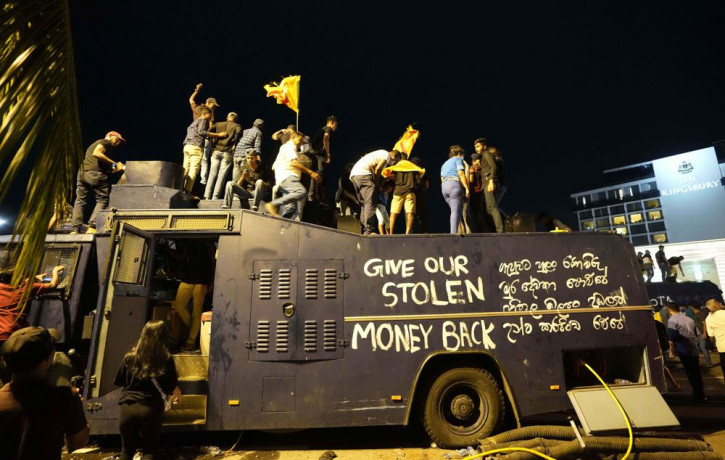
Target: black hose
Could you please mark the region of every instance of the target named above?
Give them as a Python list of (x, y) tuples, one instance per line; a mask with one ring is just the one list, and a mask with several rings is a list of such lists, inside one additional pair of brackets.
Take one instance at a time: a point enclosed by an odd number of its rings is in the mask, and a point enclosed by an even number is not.
[[(711, 446), (705, 442), (696, 440), (689, 440), (662, 438), (634, 438), (633, 452), (658, 452), (662, 451), (673, 452), (712, 451)], [(585, 437), (584, 442), (588, 450), (599, 452), (625, 452), (628, 446), (629, 441), (627, 438), (611, 437)]]
[[(711, 447), (705, 442), (693, 440), (676, 440), (660, 438), (634, 439), (633, 454), (628, 458), (653, 460), (657, 459), (671, 460), (723, 459), (720, 455), (712, 456), (699, 454), (710, 454)], [(577, 458), (586, 453), (622, 453), (621, 458), (628, 447), (629, 440), (625, 438), (605, 437), (586, 437), (584, 440), (586, 447), (582, 448), (578, 440), (564, 442), (548, 447), (540, 446), (531, 448), (548, 456), (561, 460), (572, 458)], [(505, 460), (535, 460), (539, 458), (533, 454), (525, 452), (517, 452), (504, 456)], [(648, 451), (649, 456), (643, 456), (642, 451)], [(676, 451), (678, 452), (662, 452), (666, 450)], [(509, 447), (514, 447), (514, 443), (510, 443)], [(523, 447), (516, 444), (515, 447)], [(680, 454), (686, 455), (680, 458)], [(639, 452), (635, 456), (634, 452)]]
[(485, 448), (491, 445), (529, 439), (538, 437), (551, 439), (568, 440), (577, 439), (572, 427), (562, 426), (539, 425), (535, 426), (525, 427), (512, 430), (481, 440), (480, 444)]
[[(697, 452), (655, 452), (633, 453), (626, 460), (723, 460), (723, 456), (720, 453), (699, 451)], [(620, 460), (624, 458), (624, 453), (610, 457), (614, 460)]]

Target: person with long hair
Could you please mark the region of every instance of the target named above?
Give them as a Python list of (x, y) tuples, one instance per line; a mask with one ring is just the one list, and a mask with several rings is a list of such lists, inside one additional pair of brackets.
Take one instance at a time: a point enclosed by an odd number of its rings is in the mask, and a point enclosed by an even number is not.
[(165, 408), (165, 396), (169, 395), (173, 404), (178, 402), (181, 392), (178, 386), (178, 378), (173, 358), (169, 351), (170, 335), (164, 321), (151, 321), (144, 326), (137, 344), (124, 358), (114, 381), (116, 385), (123, 387), (119, 401), (120, 408), (119, 427), (122, 439), (122, 452), (119, 460), (132, 460), (138, 447), (142, 449), (144, 460), (153, 459), (159, 444), (162, 419)]
[(441, 167), (442, 193), (445, 200), (449, 206), (451, 211), (450, 218), (450, 233), (454, 234), (458, 233), (459, 228), (462, 218), (462, 210), (464, 201), (470, 197), (468, 181), (465, 172), (465, 166), (463, 162), (463, 157), (465, 153), (464, 149), (458, 145), (454, 145), (449, 148), (448, 159)]

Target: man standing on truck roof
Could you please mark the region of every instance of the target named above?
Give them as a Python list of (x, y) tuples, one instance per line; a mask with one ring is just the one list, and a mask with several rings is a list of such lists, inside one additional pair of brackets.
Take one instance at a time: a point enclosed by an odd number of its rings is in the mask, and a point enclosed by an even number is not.
[(670, 315), (667, 325), (670, 345), (669, 354), (672, 359), (676, 353), (684, 367), (689, 382), (693, 390), (693, 396), (699, 400), (706, 400), (703, 382), (699, 366), (699, 352), (698, 348), (696, 327), (694, 321), (681, 313), (676, 303), (668, 301), (667, 305)]
[(117, 131), (111, 131), (106, 134), (105, 138), (95, 141), (87, 150), (77, 177), (76, 199), (74, 205), (72, 217), (72, 234), (78, 234), (83, 223), (84, 211), (90, 194), (94, 193), (96, 203), (88, 223), (87, 233), (96, 233), (96, 224), (95, 219), (98, 212), (104, 210), (108, 207), (111, 189), (110, 178), (112, 173), (126, 169), (123, 163), (114, 161), (110, 157), (118, 146), (125, 144), (126, 140)]
[(375, 215), (375, 210), (377, 206), (378, 196), (378, 185), (383, 169), (387, 166), (391, 166), (397, 163), (401, 157), (401, 153), (395, 150), (389, 151), (381, 149), (368, 153), (358, 160), (353, 167), (350, 173), (350, 179), (354, 185), (357, 196), (362, 208), (360, 217), (364, 235), (370, 235), (374, 233), (375, 227), (372, 220)]
[(710, 313), (705, 320), (706, 332), (704, 335), (714, 337), (717, 350), (719, 354), (723, 377), (725, 377), (725, 312), (723, 304), (719, 301), (715, 299), (711, 299), (707, 301), (706, 305)]
[[(215, 120), (214, 113), (214, 109), (220, 106), (215, 98), (211, 97), (207, 98), (204, 104), (201, 105), (196, 103), (196, 96), (203, 86), (203, 83), (198, 83), (189, 99), (193, 120), (195, 120), (201, 116), (200, 108), (205, 106), (211, 111), (210, 126), (214, 127)], [(206, 184), (209, 163), (208, 162), (213, 145), (210, 139), (206, 138), (203, 147), (203, 152), (201, 160), (201, 183)]]
[(184, 180), (184, 189), (187, 193), (191, 193), (200, 167), (201, 158), (203, 154), (202, 150), (206, 137), (217, 137), (224, 138), (227, 134), (226, 132), (218, 133), (210, 133), (210, 120), (212, 116), (211, 110), (205, 106), (200, 106), (199, 109), (200, 116), (193, 121), (187, 129), (187, 134), (184, 140), (183, 156)]
[(298, 146), (303, 142), (303, 134), (298, 131), (294, 131), (291, 135), (289, 141), (284, 144), (280, 149), (277, 158), (272, 167), (274, 171), (276, 184), (282, 196), (265, 205), (267, 212), (276, 217), (290, 217), (294, 215), (297, 208), (297, 201), (306, 197), (307, 191), (300, 181), (302, 173), (308, 174), (313, 180), (319, 183), (322, 177), (319, 174), (305, 166), (298, 160), (297, 153)]
[(646, 283), (650, 283), (654, 275), (654, 270), (653, 266), (654, 266), (651, 254), (649, 250), (646, 250), (642, 258), (643, 262), (643, 269), (645, 273)]
[(661, 272), (662, 281), (664, 282), (669, 276), (670, 270), (670, 266), (664, 251), (664, 245), (659, 245), (658, 250), (655, 254), (655, 259), (659, 268)]
[(312, 138), (310, 155), (316, 156), (316, 172), (323, 177), (323, 182), (319, 183), (313, 182), (310, 185), (310, 189), (308, 192), (308, 199), (311, 201), (327, 202), (327, 194), (324, 171), (331, 162), (331, 144), (333, 135), (337, 129), (338, 125), (338, 119), (333, 115), (327, 117), (325, 125)]
[(674, 256), (676, 257), (671, 257), (667, 259), (667, 261), (670, 267), (670, 275), (676, 282), (677, 276), (677, 269), (679, 268), (681, 274), (684, 278), (685, 275), (681, 265), (681, 261), (684, 260), (684, 256)]

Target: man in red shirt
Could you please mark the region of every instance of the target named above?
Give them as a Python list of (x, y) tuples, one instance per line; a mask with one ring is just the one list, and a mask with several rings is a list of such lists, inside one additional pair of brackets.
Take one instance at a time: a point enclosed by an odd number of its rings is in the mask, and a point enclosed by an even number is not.
[[(27, 310), (19, 306), (20, 301), (29, 284), (29, 279), (18, 287), (14, 288), (10, 283), (13, 271), (13, 268), (0, 271), (0, 346), (17, 330), (28, 326), (26, 319), (27, 315)], [(59, 280), (59, 276), (65, 267), (57, 266), (53, 268), (51, 275), (38, 275), (39, 281), (48, 280), (44, 282), (32, 283), (30, 297), (34, 297), (40, 294), (43, 289), (51, 289), (57, 287)]]

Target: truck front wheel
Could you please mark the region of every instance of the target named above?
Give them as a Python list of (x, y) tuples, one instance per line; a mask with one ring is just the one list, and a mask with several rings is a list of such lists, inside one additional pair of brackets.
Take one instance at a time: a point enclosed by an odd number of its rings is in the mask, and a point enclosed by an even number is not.
[(504, 401), (502, 392), (497, 382), (487, 370), (473, 368), (458, 368), (446, 371), (437, 378), (430, 387), (425, 404), (423, 416), (423, 424), (432, 441), (442, 448), (458, 448), (476, 444), (478, 440), (492, 434), (502, 420), (504, 412)]

